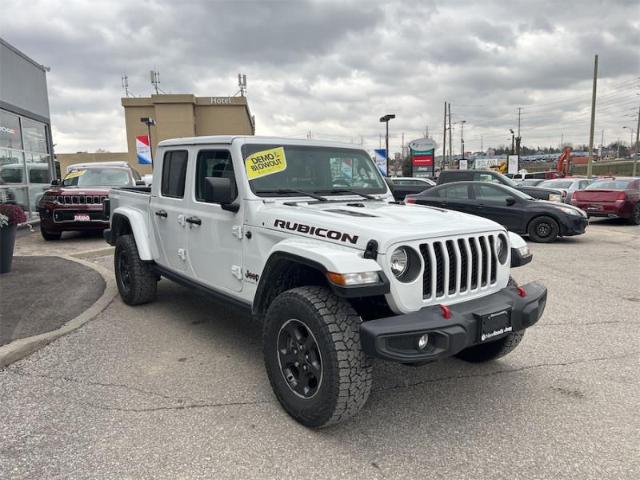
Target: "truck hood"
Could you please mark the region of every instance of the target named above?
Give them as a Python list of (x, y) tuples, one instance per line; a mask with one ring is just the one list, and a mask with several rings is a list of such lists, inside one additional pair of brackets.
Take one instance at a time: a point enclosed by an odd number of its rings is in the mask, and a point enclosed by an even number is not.
[(343, 202), (286, 202), (265, 203), (258, 210), (254, 225), (318, 240), (327, 241), (345, 246), (364, 249), (370, 240), (376, 240), (382, 254), (394, 243), (492, 231), (504, 231), (503, 227), (492, 221), (479, 217), (449, 210), (431, 207), (415, 205), (392, 204), (383, 201), (355, 200), (351, 199)]
[(94, 187), (56, 187), (48, 189), (47, 193), (51, 195), (108, 195), (112, 187), (103, 187), (98, 186)]

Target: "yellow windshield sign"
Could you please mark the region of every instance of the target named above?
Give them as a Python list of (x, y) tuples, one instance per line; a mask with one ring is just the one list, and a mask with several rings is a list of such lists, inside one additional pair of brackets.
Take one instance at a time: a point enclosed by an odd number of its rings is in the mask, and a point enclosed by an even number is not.
[(75, 171), (68, 174), (64, 179), (65, 180), (74, 178), (79, 177), (85, 174), (86, 170), (77, 170), (79, 171)]
[(283, 146), (271, 149), (257, 152), (249, 156), (245, 159), (245, 167), (247, 174), (249, 180), (265, 176), (284, 171), (287, 167), (285, 152)]

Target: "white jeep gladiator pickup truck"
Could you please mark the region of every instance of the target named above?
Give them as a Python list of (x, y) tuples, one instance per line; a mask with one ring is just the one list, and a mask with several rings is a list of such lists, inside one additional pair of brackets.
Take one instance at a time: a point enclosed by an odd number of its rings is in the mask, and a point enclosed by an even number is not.
[(417, 365), (452, 356), (473, 362), (489, 361), (505, 355), (518, 345), (525, 329), (537, 322), (546, 306), (546, 287), (534, 282), (520, 287), (510, 277), (510, 269), (532, 260), (525, 242), (493, 221), (449, 210), (397, 203), (368, 154), (354, 145), (249, 136), (213, 136), (169, 140), (159, 143), (151, 187), (114, 188), (104, 209), (111, 221), (104, 238), (115, 247), (115, 276), (122, 300), (130, 306), (153, 301), (161, 276), (247, 308), (263, 325), (263, 352), (267, 373), (277, 399), (291, 416), (308, 427), (321, 427), (353, 417), (366, 402), (372, 385), (372, 358)]

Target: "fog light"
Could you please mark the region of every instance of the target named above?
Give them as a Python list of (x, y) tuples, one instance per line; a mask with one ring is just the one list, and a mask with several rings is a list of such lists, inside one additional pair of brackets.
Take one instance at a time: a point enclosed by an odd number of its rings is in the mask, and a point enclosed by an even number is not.
[(418, 338), (418, 348), (419, 350), (423, 350), (427, 347), (429, 339), (429, 338), (428, 334), (425, 334)]

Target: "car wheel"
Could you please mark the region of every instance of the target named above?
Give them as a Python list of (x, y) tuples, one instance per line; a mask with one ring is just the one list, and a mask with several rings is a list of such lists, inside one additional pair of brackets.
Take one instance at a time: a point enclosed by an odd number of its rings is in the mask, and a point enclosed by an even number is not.
[(44, 240), (47, 241), (55, 241), (60, 240), (62, 232), (52, 232), (45, 230), (41, 222), (40, 229), (41, 235)]
[(349, 304), (323, 287), (300, 287), (281, 293), (270, 305), (266, 315), (263, 334), (263, 348), (265, 365), (270, 382), (277, 399), (288, 414), (303, 425), (314, 428), (323, 427), (349, 419), (361, 409), (369, 395), (372, 382), (372, 370), (370, 362), (361, 347), (359, 328), (361, 319)]
[(133, 235), (124, 235), (117, 238), (114, 259), (114, 265), (116, 281), (120, 295), (125, 303), (129, 305), (135, 305), (147, 303), (155, 299), (157, 288), (157, 276), (149, 267), (149, 266), (140, 260), (136, 244)]
[(557, 239), (559, 231), (558, 223), (552, 218), (547, 216), (540, 216), (533, 219), (530, 223), (527, 231), (529, 236), (533, 241), (541, 243), (551, 243)]
[(635, 205), (635, 206), (632, 212), (631, 216), (628, 220), (629, 223), (633, 225), (640, 225), (640, 202)]
[(497, 359), (506, 355), (515, 349), (521, 341), (524, 335), (524, 331), (512, 332), (505, 336), (499, 339), (470, 347), (459, 352), (456, 357), (468, 362), (475, 363), (481, 363)]

